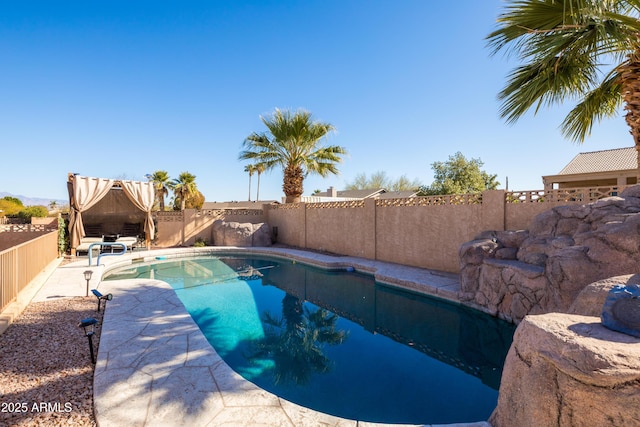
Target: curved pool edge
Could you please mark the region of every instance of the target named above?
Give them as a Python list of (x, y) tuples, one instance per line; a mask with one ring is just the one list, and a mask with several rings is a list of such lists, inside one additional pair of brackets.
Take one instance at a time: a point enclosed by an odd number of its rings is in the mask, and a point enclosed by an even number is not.
[[(113, 293), (114, 299), (108, 302), (105, 311), (94, 378), (94, 399), (96, 420), (99, 426), (142, 425), (220, 425), (231, 423), (246, 425), (285, 426), (386, 426), (392, 424), (380, 424), (344, 419), (312, 410), (287, 401), (259, 388), (236, 373), (223, 361), (206, 339), (169, 285), (161, 281), (145, 279), (102, 281), (98, 286), (102, 293)], [(418, 291), (430, 285), (424, 279), (436, 280), (447, 292), (457, 276), (409, 267), (347, 257), (337, 257), (291, 249), (273, 248), (251, 248), (209, 247), (146, 251), (107, 259), (99, 268), (103, 274), (111, 269), (136, 262), (152, 261), (159, 257), (174, 258), (220, 252), (255, 253), (297, 260), (327, 268), (343, 268), (349, 266), (373, 274), (378, 281), (380, 276), (391, 278), (390, 284)], [(452, 424), (448, 426), (491, 427), (485, 420), (474, 423)], [(434, 292), (424, 292), (437, 297), (440, 288), (436, 287)]]
[(206, 247), (171, 248), (128, 253), (123, 256), (102, 258), (100, 267), (91, 267), (101, 269), (101, 276), (112, 269), (130, 264), (134, 262), (152, 262), (158, 257), (166, 259), (221, 253), (244, 254), (257, 254), (301, 262), (328, 269), (354, 268), (355, 270), (373, 275), (378, 282), (457, 303), (466, 305), (477, 310), (478, 307), (460, 301), (459, 297), (460, 287), (460, 279), (458, 274), (435, 270), (409, 266), (380, 261), (348, 256), (329, 255), (292, 248), (268, 247), (233, 247), (211, 246)]

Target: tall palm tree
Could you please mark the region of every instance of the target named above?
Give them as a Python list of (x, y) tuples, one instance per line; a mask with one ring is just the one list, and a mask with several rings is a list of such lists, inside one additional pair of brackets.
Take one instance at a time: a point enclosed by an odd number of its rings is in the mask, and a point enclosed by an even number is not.
[(251, 201), (251, 179), (254, 172), (256, 172), (256, 166), (251, 164), (245, 166), (244, 171), (248, 173), (249, 175), (249, 190), (248, 201)]
[(188, 172), (182, 172), (177, 179), (173, 179), (170, 183), (170, 188), (173, 190), (175, 198), (180, 201), (180, 209), (182, 212), (185, 208), (186, 201), (188, 197), (197, 194), (197, 187), (195, 181), (196, 177), (192, 174)]
[(346, 154), (346, 150), (339, 146), (319, 146), (319, 141), (335, 128), (331, 124), (312, 121), (311, 113), (301, 110), (293, 113), (276, 109), (272, 116), (260, 117), (267, 129), (267, 133), (253, 133), (246, 138), (243, 144), (244, 148), (239, 157), (242, 160), (251, 160), (263, 166), (265, 171), (270, 170), (277, 166), (281, 166), (284, 172), (283, 187), (287, 203), (299, 202), (303, 191), (303, 180), (310, 172), (325, 176), (339, 173), (335, 164), (342, 161), (341, 155)]
[(255, 167), (255, 172), (256, 170), (258, 181), (257, 179), (257, 184), (256, 201), (259, 201), (260, 180), (261, 173), (262, 174), (265, 170), (265, 166), (262, 164), (256, 164)]
[[(508, 0), (504, 12), (498, 18), (498, 28), (486, 37), (493, 54), (504, 49), (518, 56), (523, 63), (512, 71), (504, 88), (498, 95), (502, 101), (501, 114), (508, 122), (514, 122), (534, 106), (536, 113), (542, 105), (559, 104), (569, 98), (576, 98), (579, 102), (562, 121), (561, 130), (565, 137), (580, 143), (590, 134), (593, 124), (603, 118), (615, 116), (624, 103), (625, 118), (635, 143), (636, 151), (640, 149), (640, 0)], [(637, 164), (640, 172), (640, 151)]]
[(170, 178), (168, 172), (163, 170), (157, 170), (150, 176), (150, 180), (153, 184), (155, 191), (159, 204), (159, 210), (164, 212), (165, 208), (165, 197), (169, 194)]

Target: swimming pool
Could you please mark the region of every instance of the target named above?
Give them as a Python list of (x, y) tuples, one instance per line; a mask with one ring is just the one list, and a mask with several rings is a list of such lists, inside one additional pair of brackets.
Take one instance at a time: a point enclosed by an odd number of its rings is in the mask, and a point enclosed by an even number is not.
[(346, 418), (389, 423), (437, 423), (470, 422), (487, 419), (495, 406), (502, 365), (513, 335), (514, 326), (493, 318), (457, 305), (398, 290), (376, 282), (369, 275), (322, 270), (290, 261), (251, 256), (215, 256), (173, 260), (133, 266), (110, 274), (109, 279), (150, 277), (170, 283), (211, 344), (230, 366), (248, 380), (286, 399), (310, 408)]

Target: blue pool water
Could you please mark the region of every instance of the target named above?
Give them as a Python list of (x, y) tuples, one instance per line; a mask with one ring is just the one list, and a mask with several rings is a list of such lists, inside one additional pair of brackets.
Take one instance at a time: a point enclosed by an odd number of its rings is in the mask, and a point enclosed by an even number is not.
[(485, 421), (495, 407), (502, 366), (513, 337), (514, 325), (461, 306), (403, 291), (375, 282), (371, 276), (353, 272), (327, 271), (290, 261), (248, 256), (218, 256), (160, 261), (152, 265), (137, 265), (111, 273), (107, 279), (149, 277), (169, 282), (206, 337), (227, 364), (249, 381), (288, 400), (316, 410), (346, 418), (373, 422), (422, 424)]

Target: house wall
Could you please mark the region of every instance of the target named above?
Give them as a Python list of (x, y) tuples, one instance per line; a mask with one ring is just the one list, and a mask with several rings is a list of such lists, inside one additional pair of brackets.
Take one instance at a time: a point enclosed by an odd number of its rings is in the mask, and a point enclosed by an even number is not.
[(623, 170), (593, 173), (573, 174), (544, 176), (543, 181), (545, 186), (545, 190), (550, 190), (555, 188), (559, 189), (592, 188), (603, 186), (620, 186), (633, 185), (637, 183), (637, 172), (634, 168), (633, 170)]

